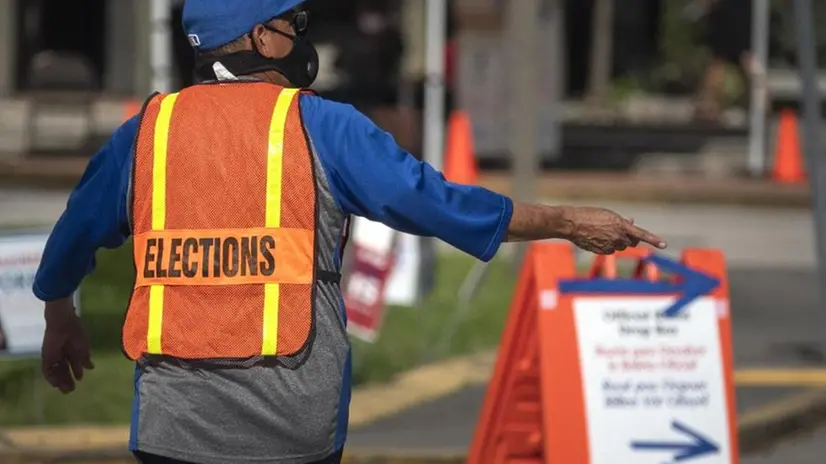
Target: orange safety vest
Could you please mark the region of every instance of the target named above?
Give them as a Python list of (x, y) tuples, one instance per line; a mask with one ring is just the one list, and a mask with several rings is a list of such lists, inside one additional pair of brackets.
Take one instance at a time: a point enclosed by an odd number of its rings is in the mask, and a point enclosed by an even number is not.
[(338, 280), (337, 273), (316, 270), (317, 191), (313, 159), (299, 109), (299, 91), (260, 82), (238, 82), (195, 85), (178, 93), (153, 95), (145, 104), (135, 145), (131, 208), (136, 279), (123, 329), (123, 350), (132, 361), (147, 355), (163, 355), (183, 359), (245, 359), (261, 356), (294, 356), (303, 353), (313, 338), (314, 305), (313, 299), (316, 280)]

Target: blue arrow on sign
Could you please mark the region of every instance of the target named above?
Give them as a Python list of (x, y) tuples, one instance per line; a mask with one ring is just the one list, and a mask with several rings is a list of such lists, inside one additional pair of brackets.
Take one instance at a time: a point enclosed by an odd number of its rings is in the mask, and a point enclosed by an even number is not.
[(680, 283), (664, 282), (655, 282), (637, 279), (607, 279), (603, 278), (585, 279), (561, 280), (559, 284), (559, 290), (563, 293), (606, 294), (660, 294), (677, 293), (681, 296), (662, 313), (666, 317), (674, 317), (696, 298), (706, 295), (716, 289), (720, 284), (719, 279), (705, 273), (689, 268), (682, 264), (662, 256), (652, 255), (643, 259), (643, 261), (653, 263), (663, 271), (683, 277)]
[(632, 449), (640, 451), (669, 451), (674, 453), (674, 461), (679, 462), (697, 458), (707, 455), (719, 453), (719, 446), (711, 441), (707, 438), (692, 430), (677, 421), (672, 421), (672, 428), (677, 431), (690, 438), (690, 440), (685, 442), (631, 442)]

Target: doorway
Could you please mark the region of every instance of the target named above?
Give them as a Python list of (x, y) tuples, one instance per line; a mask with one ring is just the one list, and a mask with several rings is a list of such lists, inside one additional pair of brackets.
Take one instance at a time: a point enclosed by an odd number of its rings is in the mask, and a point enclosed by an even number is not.
[(18, 91), (33, 91), (42, 89), (100, 91), (102, 87), (106, 56), (106, 0), (17, 0), (16, 8), (19, 27), (17, 34), (17, 73), (16, 86)]

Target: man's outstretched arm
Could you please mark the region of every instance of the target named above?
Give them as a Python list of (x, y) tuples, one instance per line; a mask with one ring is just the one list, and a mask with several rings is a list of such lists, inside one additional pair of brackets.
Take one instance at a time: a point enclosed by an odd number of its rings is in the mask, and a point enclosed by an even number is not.
[(539, 240), (556, 238), (569, 240), (583, 249), (596, 253), (608, 253), (639, 245), (641, 241), (661, 249), (667, 246), (663, 239), (654, 234), (636, 226), (633, 220), (625, 218), (612, 211), (603, 208), (559, 206), (551, 206), (521, 203), (514, 203), (513, 215), (509, 225), (506, 241), (513, 242)]
[(310, 97), (303, 100), (305, 122), (321, 160), (334, 196), (344, 212), (381, 222), (397, 230), (423, 236), (434, 236), (479, 259), (487, 261), (494, 256), (502, 242), (559, 238), (566, 239), (587, 250), (599, 253), (607, 253), (646, 241), (661, 246), (661, 239), (634, 226), (632, 222), (608, 210), (597, 208), (556, 207), (516, 203), (509, 198), (481, 187), (460, 185), (449, 182), (428, 164), (420, 162), (398, 146), (391, 135), (380, 129), (365, 116), (349, 106)]

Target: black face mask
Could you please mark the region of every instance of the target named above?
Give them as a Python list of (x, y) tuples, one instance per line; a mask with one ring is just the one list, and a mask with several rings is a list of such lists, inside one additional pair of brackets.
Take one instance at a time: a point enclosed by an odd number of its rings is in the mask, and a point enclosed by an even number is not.
[(309, 88), (316, 79), (319, 71), (319, 55), (313, 44), (302, 35), (291, 35), (265, 25), (267, 29), (293, 39), (293, 49), (284, 57), (276, 59), (268, 58), (259, 53), (253, 42), (254, 49), (217, 57), (197, 56), (195, 70), (197, 77), (202, 80), (217, 80), (213, 66), (216, 62), (220, 62), (227, 70), (237, 76), (247, 75), (265, 71), (275, 71), (281, 74), (294, 86), (300, 88)]

